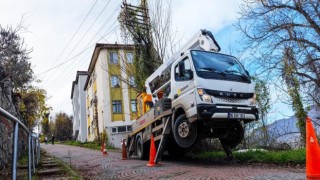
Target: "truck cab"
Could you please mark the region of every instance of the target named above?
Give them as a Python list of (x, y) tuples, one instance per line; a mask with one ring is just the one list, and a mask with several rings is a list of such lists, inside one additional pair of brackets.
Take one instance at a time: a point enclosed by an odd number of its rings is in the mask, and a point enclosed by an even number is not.
[[(178, 145), (186, 148), (192, 146), (198, 135), (204, 138), (210, 137), (213, 138), (218, 138), (233, 147), (239, 144), (243, 137), (243, 124), (256, 120), (258, 120), (258, 109), (255, 102), (254, 86), (247, 71), (243, 67), (241, 63), (233, 56), (223, 54), (209, 51), (197, 50), (189, 50), (182, 54), (180, 58), (172, 64), (171, 75), (171, 90), (167, 97), (172, 98), (172, 106), (175, 110), (172, 127), (175, 139)], [(192, 127), (197, 125), (197, 129)]]

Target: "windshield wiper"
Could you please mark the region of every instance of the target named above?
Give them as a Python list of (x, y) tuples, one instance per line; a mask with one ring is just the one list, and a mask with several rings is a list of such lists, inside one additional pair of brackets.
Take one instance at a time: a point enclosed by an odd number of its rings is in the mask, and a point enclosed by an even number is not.
[(233, 70), (226, 70), (223, 72), (226, 72), (232, 74), (238, 75), (243, 79), (249, 81), (250, 79), (250, 78), (243, 74), (239, 71)]
[(215, 72), (220, 74), (224, 76), (226, 75), (226, 73), (220, 70), (213, 68), (207, 67), (209, 68), (200, 68), (200, 70), (210, 71), (211, 72)]

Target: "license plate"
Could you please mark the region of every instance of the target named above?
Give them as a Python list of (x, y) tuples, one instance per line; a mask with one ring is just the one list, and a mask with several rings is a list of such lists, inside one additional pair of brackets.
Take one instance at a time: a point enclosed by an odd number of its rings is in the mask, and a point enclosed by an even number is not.
[(244, 119), (245, 118), (245, 114), (243, 113), (228, 113), (228, 118), (235, 119)]

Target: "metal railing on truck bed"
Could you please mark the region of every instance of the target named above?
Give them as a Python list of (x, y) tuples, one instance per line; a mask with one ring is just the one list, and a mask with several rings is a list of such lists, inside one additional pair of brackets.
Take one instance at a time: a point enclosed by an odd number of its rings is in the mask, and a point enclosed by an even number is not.
[[(20, 127), (27, 135), (28, 137), (28, 179), (31, 180), (32, 169), (34, 174), (35, 172), (35, 164), (37, 164), (38, 165), (40, 157), (40, 144), (39, 137), (31, 132), (30, 131), (19, 119), (12, 115), (8, 112), (0, 107), (0, 118), (5, 118), (5, 120), (9, 120), (10, 121), (14, 124), (13, 137), (13, 142), (12, 163), (12, 172), (11, 177), (12, 175), (12, 180), (16, 180), (17, 178), (17, 170), (18, 150), (19, 130)], [(9, 138), (9, 135), (5, 137), (0, 137), (3, 138)]]

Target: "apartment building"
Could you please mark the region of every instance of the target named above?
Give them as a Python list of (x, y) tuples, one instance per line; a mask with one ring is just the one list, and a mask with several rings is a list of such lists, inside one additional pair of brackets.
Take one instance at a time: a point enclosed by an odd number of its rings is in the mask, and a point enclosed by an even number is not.
[(87, 126), (86, 105), (86, 93), (84, 89), (85, 83), (89, 74), (85, 71), (77, 71), (76, 78), (73, 82), (72, 84), (71, 97), (73, 109), (73, 135), (74, 139), (78, 141), (85, 142), (87, 139)]
[(110, 145), (117, 147), (121, 147), (121, 139), (125, 137), (131, 129), (132, 120), (136, 120), (136, 113), (137, 109), (136, 104), (136, 99), (137, 93), (134, 89), (135, 85), (133, 75), (132, 77), (133, 67), (133, 58), (134, 46), (132, 45), (116, 44), (96, 44), (88, 70), (89, 75), (87, 78), (84, 89), (86, 92), (86, 102), (88, 141), (92, 141), (98, 138), (98, 134), (102, 133), (103, 129), (105, 129), (107, 133)]

